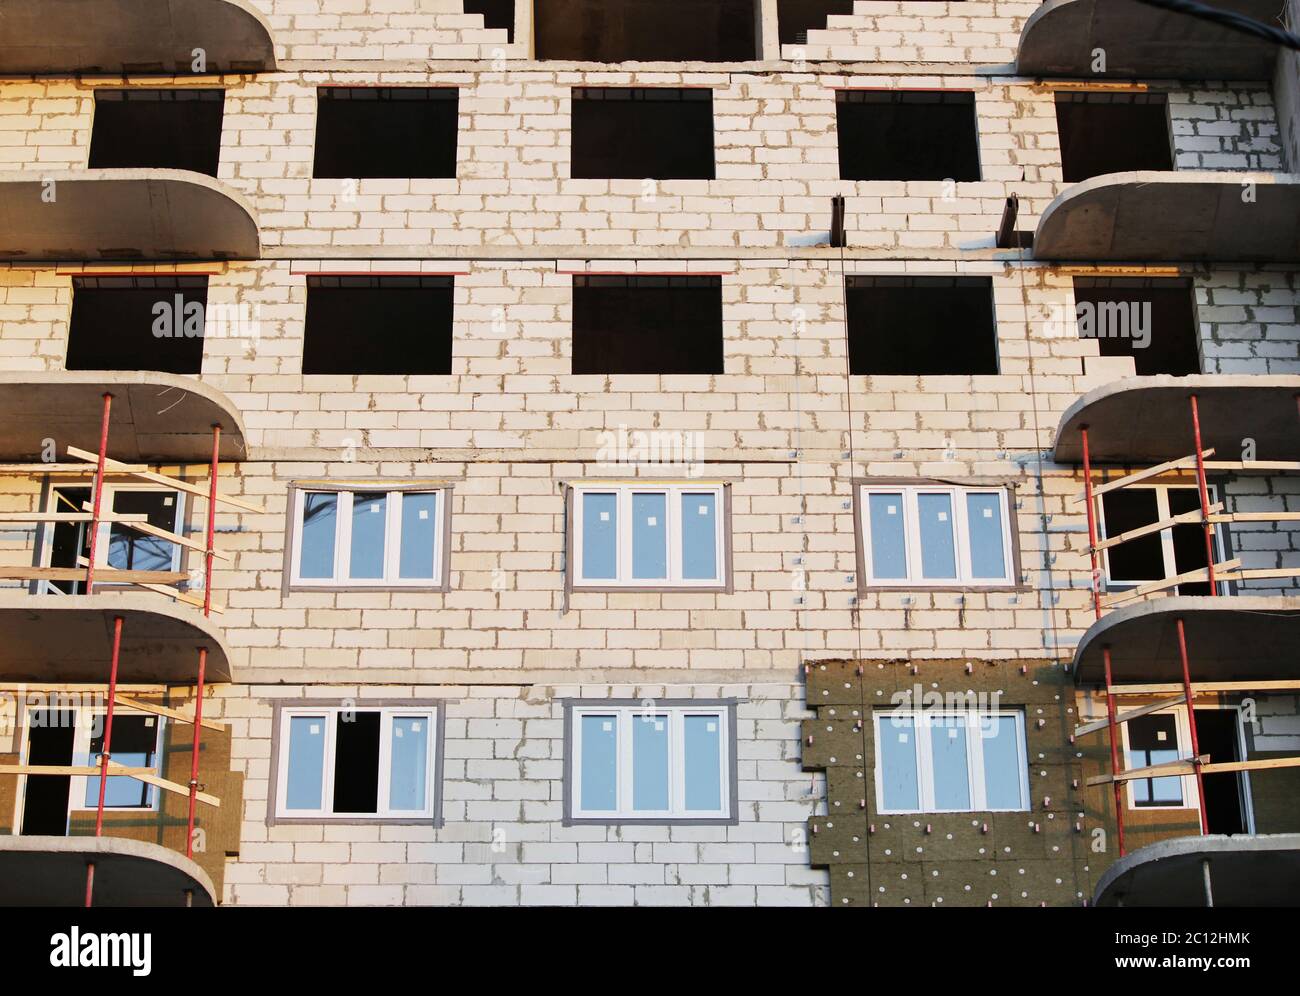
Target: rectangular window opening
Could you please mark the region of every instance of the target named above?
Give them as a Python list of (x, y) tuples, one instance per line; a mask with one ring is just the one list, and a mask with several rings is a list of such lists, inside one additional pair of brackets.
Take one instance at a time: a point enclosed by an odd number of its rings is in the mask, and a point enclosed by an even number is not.
[(94, 115), (88, 164), (91, 169), (128, 168), (172, 169), (187, 170), (214, 177), (218, 174), (225, 92), (218, 89), (113, 90), (98, 88), (94, 92)]
[(481, 14), (484, 18), (484, 28), (489, 29), (500, 29), (507, 31), (507, 43), (514, 43), (515, 0), (464, 0), (464, 13), (469, 14)]
[(670, 588), (721, 590), (727, 586), (727, 534), (725, 486), (646, 482), (642, 484), (584, 484), (573, 486), (572, 513), (569, 518), (572, 581), (573, 588), (597, 588), (663, 589)]
[(572, 90), (571, 177), (575, 179), (715, 179), (715, 167), (712, 89), (703, 88), (607, 88), (577, 87)]
[[(1203, 526), (1198, 521), (1179, 524), (1127, 540), (1104, 551), (1107, 590), (1121, 590), (1207, 568)], [(1193, 484), (1182, 485), (1131, 486), (1101, 495), (1100, 533), (1103, 537), (1113, 538), (1183, 514), (1197, 511), (1200, 507), (1199, 488)], [(1206, 595), (1210, 594), (1208, 580), (1187, 582), (1170, 589), (1169, 594), (1188, 595)], [(1220, 526), (1215, 528), (1214, 555), (1217, 563), (1226, 558), (1226, 539)], [(1218, 499), (1218, 486), (1207, 485), (1208, 500), (1212, 506)], [(1218, 583), (1222, 594), (1225, 583)]]
[(754, 0), (534, 0), (533, 14), (536, 56), (542, 60), (597, 62), (747, 62), (757, 59)]
[(979, 181), (980, 173), (977, 120), (974, 93), (966, 91), (839, 90), (836, 94), (837, 129), (841, 180), (921, 181), (930, 180)]
[(1074, 282), (1077, 327), (1080, 337), (1097, 340), (1101, 356), (1133, 356), (1137, 376), (1164, 374), (1182, 376), (1200, 373), (1199, 333), (1192, 281), (1179, 278), (1117, 278), (1075, 277)]
[(1099, 175), (1129, 171), (1165, 171), (1173, 169), (1172, 142), (1166, 95), (1158, 93), (1083, 92), (1057, 92), (1055, 101), (1064, 182), (1077, 182)]
[(572, 366), (573, 374), (717, 374), (723, 372), (722, 278), (709, 276), (577, 276), (573, 277)]
[(72, 307), (65, 364), (67, 370), (122, 370), (157, 371), (181, 374), (201, 373), (206, 325), (208, 282), (207, 276), (141, 277), (74, 277)]
[(998, 352), (991, 278), (981, 277), (898, 277), (852, 276), (846, 278), (846, 293), (850, 372), (854, 375), (958, 375), (997, 374)]
[(454, 278), (441, 276), (329, 277), (308, 277), (302, 372), (308, 374), (450, 375), (453, 343)]
[(778, 30), (779, 42), (783, 45), (807, 45), (809, 30), (827, 30), (829, 16), (845, 16), (853, 14), (853, 0), (777, 0)]
[(317, 115), (313, 177), (322, 178), (450, 178), (456, 176), (458, 125), (458, 89), (449, 87), (323, 87), (317, 89)]

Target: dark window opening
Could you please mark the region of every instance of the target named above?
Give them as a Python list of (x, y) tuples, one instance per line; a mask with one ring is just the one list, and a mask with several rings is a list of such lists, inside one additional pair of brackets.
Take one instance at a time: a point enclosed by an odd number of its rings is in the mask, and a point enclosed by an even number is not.
[(444, 178), (456, 176), (458, 124), (458, 90), (454, 88), (384, 87), (324, 87), (317, 89), (318, 103), (313, 176), (320, 178)]
[(1064, 181), (1074, 182), (1109, 173), (1144, 170), (1152, 171), (1173, 169), (1171, 138), (1165, 95), (1145, 93), (1114, 93), (1076, 92), (1056, 94), (1056, 109)]
[(991, 279), (982, 277), (887, 277), (853, 276), (846, 278), (846, 294), (850, 373), (856, 375), (916, 375), (993, 374), (999, 372)]
[(709, 89), (626, 88), (574, 88), (572, 95), (572, 137), (571, 178), (596, 179), (713, 179), (715, 175), (712, 93)]
[(340, 713), (336, 728), (333, 807), (334, 813), (378, 813), (381, 714), (377, 712), (357, 712), (352, 714)]
[(208, 278), (203, 276), (157, 277), (74, 277), (72, 310), (65, 367), (69, 370), (144, 370), (186, 374), (199, 374), (203, 355)]
[[(1229, 835), (1246, 833), (1248, 826), (1241, 772), (1213, 772), (1203, 776), (1208, 833)], [(1239, 716), (1237, 709), (1195, 709), (1194, 714), (1197, 730), (1198, 749), (1202, 755), (1208, 755), (1211, 763), (1228, 763), (1242, 761)]]
[[(159, 731), (156, 716), (120, 715), (114, 717), (111, 753), (113, 763), (133, 768), (154, 768), (157, 762), (158, 736)], [(150, 806), (153, 802), (152, 787), (137, 779), (125, 776), (108, 778), (105, 794), (105, 805), (109, 808), (138, 808)], [(87, 778), (84, 805), (88, 808), (98, 803), (99, 778)], [(92, 736), (89, 751), (91, 764), (96, 763), (103, 748), (103, 732)]]
[(464, 13), (469, 14), (482, 14), (484, 18), (484, 26), (488, 29), (505, 29), (507, 33), (507, 42), (514, 42), (515, 9), (514, 0), (464, 0)]
[(218, 173), (225, 91), (184, 89), (123, 91), (96, 89), (89, 161), (89, 168), (143, 168), (188, 170), (215, 177)]
[(778, 0), (778, 34), (780, 45), (803, 45), (807, 43), (808, 30), (824, 30), (828, 27), (827, 20), (831, 15), (843, 16), (853, 14), (853, 0)]
[[(1170, 530), (1150, 533), (1109, 548), (1107, 552), (1108, 580), (1124, 586), (1159, 580), (1207, 567), (1203, 526), (1193, 523), (1174, 525)], [(1105, 535), (1112, 538), (1162, 520), (1158, 489), (1131, 487), (1102, 495)], [(1171, 487), (1166, 489), (1169, 517), (1199, 509), (1199, 495), (1196, 487)], [(1208, 582), (1189, 582), (1177, 586), (1176, 593), (1180, 595), (1209, 595)]]
[(1136, 374), (1142, 376), (1162, 374), (1181, 376), (1200, 373), (1199, 336), (1191, 281), (1186, 279), (1114, 278), (1076, 277), (1074, 281), (1078, 330), (1081, 338), (1097, 338), (1101, 356), (1133, 356)]
[(974, 94), (968, 91), (913, 91), (841, 90), (836, 93), (837, 129), (841, 180), (932, 180), (979, 181), (980, 175), (977, 120)]
[[(67, 833), (69, 801), (71, 780), (69, 776), (45, 776), (27, 778), (24, 793), (21, 835), (63, 836)], [(68, 766), (72, 764), (75, 739), (75, 712), (61, 710), (30, 712), (27, 738), (28, 754), (26, 764)]]
[(741, 62), (756, 60), (755, 0), (534, 0), (534, 29), (536, 58), (544, 60), (611, 62), (690, 61)]
[(450, 277), (321, 277), (308, 277), (302, 373), (307, 374), (451, 374), (454, 280)]
[(710, 374), (723, 372), (723, 338), (721, 278), (706, 276), (575, 276), (573, 287), (573, 374)]

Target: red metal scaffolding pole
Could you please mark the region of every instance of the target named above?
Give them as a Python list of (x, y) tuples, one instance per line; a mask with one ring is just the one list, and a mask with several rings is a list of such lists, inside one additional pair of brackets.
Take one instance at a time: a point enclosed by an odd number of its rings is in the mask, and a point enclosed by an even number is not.
[[(103, 740), (99, 763), (100, 771), (95, 829), (95, 838), (102, 835), (108, 767), (111, 757), (111, 741), (114, 715), (115, 697), (119, 666), (119, 660), (123, 617), (117, 615), (114, 619), (114, 628), (108, 694), (103, 735)], [(87, 867), (85, 902), (87, 908), (92, 907), (95, 864), (91, 862)]]
[[(1117, 779), (1121, 771), (1116, 718), (1116, 705), (1113, 689), (1111, 652), (1109, 646), (1103, 646), (1103, 654), (1109, 741), (1116, 815), (1117, 839), (1120, 857), (1125, 855), (1125, 829), (1123, 803), (1123, 783)], [(1100, 620), (1102, 614), (1097, 552), (1098, 538), (1091, 471), (1088, 430), (1085, 425), (1081, 430), (1081, 436), (1091, 569), (1091, 580), (1095, 617)]]
[[(186, 856), (192, 860), (198, 783), (202, 714), (205, 685), (207, 648), (199, 648), (199, 652), (189, 787), (186, 850)], [(207, 514), (206, 535), (204, 558), (204, 615), (210, 617), (215, 528), (215, 511), (217, 499), (217, 480), (219, 465), (220, 425), (214, 425)]]
[(1200, 756), (1197, 729), (1195, 718), (1188, 656), (1183, 618), (1178, 618), (1176, 623), (1181, 661), (1184, 693), (1187, 705), (1192, 756), (1192, 763), (1195, 769), (1200, 815), (1200, 823), (1202, 836), (1208, 834), (1208, 825), (1203, 777), (1199, 760)]

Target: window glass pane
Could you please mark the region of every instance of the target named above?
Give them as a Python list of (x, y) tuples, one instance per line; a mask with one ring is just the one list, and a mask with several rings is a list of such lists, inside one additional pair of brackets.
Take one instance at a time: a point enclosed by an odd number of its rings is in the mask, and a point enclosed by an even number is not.
[(321, 809), (326, 722), (326, 716), (291, 716), (289, 722), (289, 739), (287, 783), (285, 805), (286, 810), (317, 810)]
[(669, 809), (669, 719), (667, 715), (636, 713), (632, 719), (633, 747), (633, 809), (639, 811), (660, 811)]
[[(122, 524), (114, 524), (110, 527), (108, 561), (113, 568), (137, 570), (172, 570), (177, 546), (171, 542), (145, 534)], [(145, 514), (149, 524), (170, 532), (176, 532), (178, 499), (175, 493), (158, 491), (118, 491), (113, 494), (113, 512), (125, 514)]]
[(971, 569), (973, 577), (984, 579), (1003, 579), (1006, 575), (1003, 532), (1001, 495), (982, 493), (967, 494), (967, 521), (969, 536)]
[(686, 714), (684, 719), (685, 763), (685, 805), (687, 810), (709, 811), (716, 812), (722, 808), (721, 758), (722, 721), (720, 716)]
[(690, 580), (717, 578), (717, 537), (719, 526), (715, 494), (686, 493), (681, 495), (682, 549), (683, 578)]
[(1023, 780), (1018, 740), (1018, 723), (1012, 716), (982, 716), (978, 720), (982, 749), (986, 808), (994, 810), (1017, 810), (1023, 808), (1022, 787)]
[(435, 553), (438, 539), (437, 530), (438, 517), (437, 512), (438, 492), (424, 493), (406, 493), (401, 496), (401, 520), (399, 570), (399, 578), (432, 579), (434, 574)]
[(617, 496), (612, 493), (583, 493), (582, 498), (582, 578), (589, 580), (616, 580), (617, 562)]
[(667, 579), (667, 567), (666, 495), (661, 493), (634, 493), (632, 497), (632, 541), (633, 579)]
[(614, 811), (617, 807), (617, 717), (613, 715), (598, 715), (584, 714), (580, 717), (582, 745), (580, 762), (581, 806), (584, 811)]
[(886, 713), (879, 718), (879, 734), (880, 756), (877, 763), (880, 767), (884, 808), (891, 811), (914, 811), (920, 809), (917, 773), (915, 719)]
[[(127, 767), (155, 768), (158, 727), (157, 717), (119, 714), (114, 717), (111, 745), (111, 763)], [(136, 779), (126, 776), (109, 776), (105, 791), (105, 806), (111, 808), (145, 807), (152, 805), (152, 787)], [(99, 765), (98, 756), (103, 748), (104, 714), (94, 716), (89, 764)], [(99, 779), (96, 775), (86, 778), (85, 806), (89, 808), (98, 807)]]
[(917, 496), (922, 566), (922, 577), (930, 579), (956, 579), (956, 563), (953, 530), (951, 496), (947, 494), (922, 493)]
[(426, 716), (412, 717), (398, 716), (393, 718), (390, 751), (389, 808), (393, 810), (423, 811), (426, 806), (427, 773), (430, 720)]
[[(1156, 714), (1132, 720), (1128, 725), (1130, 768), (1140, 768), (1179, 760), (1176, 717), (1172, 714)], [(1177, 806), (1183, 803), (1182, 778), (1177, 776), (1131, 780), (1135, 804), (1139, 806)]]
[(313, 579), (332, 578), (334, 574), (337, 493), (306, 493), (303, 497), (303, 523), (301, 533), (302, 548), (300, 552), (300, 577)]
[(873, 493), (868, 496), (868, 524), (872, 557), (871, 576), (876, 579), (903, 579), (907, 577), (907, 569), (903, 495), (896, 493), (877, 494)]
[(351, 547), (350, 545), (350, 577), (360, 579), (376, 579), (384, 577), (384, 546), (387, 500), (387, 495), (381, 492), (375, 493), (358, 492), (353, 495)]
[(930, 723), (930, 738), (933, 769), (933, 790), (935, 807), (939, 810), (967, 810), (971, 808), (967, 751), (967, 726), (965, 716), (937, 717)]

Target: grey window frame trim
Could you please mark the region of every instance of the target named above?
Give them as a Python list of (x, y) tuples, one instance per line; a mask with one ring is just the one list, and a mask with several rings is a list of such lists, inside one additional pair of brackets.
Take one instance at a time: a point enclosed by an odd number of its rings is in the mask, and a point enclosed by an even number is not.
[[(273, 708), (270, 764), (265, 826), (335, 825), (362, 826), (426, 826), (437, 828), (444, 826), (443, 805), (443, 790), (446, 707), (452, 699), (314, 699), (277, 699)], [(283, 711), (287, 708), (304, 708), (339, 709), (347, 702), (355, 711), (410, 708), (435, 710), (437, 718), (434, 747), (435, 753), (433, 772), (433, 817), (405, 818), (392, 818), (380, 816), (363, 820), (354, 816), (330, 817), (321, 816), (293, 817), (277, 817), (277, 797), (282, 744), (280, 734)]]
[[(601, 593), (734, 594), (734, 553), (732, 527), (732, 482), (710, 479), (709, 483), (721, 488), (722, 496), (723, 560), (724, 584), (708, 586), (662, 584), (611, 586), (575, 585), (574, 535), (575, 527), (575, 494), (577, 486), (599, 485), (599, 480), (564, 481), (564, 591), (566, 596), (578, 593)], [(687, 486), (706, 483), (684, 478), (646, 478), (643, 483), (648, 487), (663, 486)], [(609, 481), (610, 486), (634, 486), (641, 482), (635, 479), (627, 480), (619, 479)]]
[[(1020, 481), (1008, 478), (936, 478), (877, 476), (851, 477), (857, 594), (861, 595), (872, 593), (944, 592), (953, 593), (1021, 593), (1033, 591), (1032, 586), (1024, 581), (1019, 523), (1016, 505), (1016, 490)], [(1010, 562), (1014, 583), (997, 585), (877, 585), (868, 583), (862, 538), (864, 519), (861, 503), (862, 486), (887, 486), (907, 487), (944, 486), (1005, 489), (1007, 496), (1008, 527), (1011, 539)]]
[[(340, 592), (347, 593), (378, 592), (424, 592), (445, 593), (451, 590), (450, 564), (451, 556), (453, 502), (455, 482), (443, 479), (419, 481), (388, 482), (373, 480), (347, 481), (304, 480), (289, 481), (285, 517), (281, 593), (286, 598), (290, 593), (309, 592)], [(349, 585), (345, 583), (308, 585), (294, 584), (292, 580), (297, 492), (302, 491), (335, 492), (334, 493), (368, 491), (400, 492), (413, 491), (418, 492), (441, 491), (445, 492), (442, 534), (442, 560), (440, 577), (427, 584), (387, 585)]]
[(573, 755), (573, 714), (575, 708), (618, 708), (641, 707), (648, 700), (643, 698), (563, 698), (563, 777), (562, 826), (735, 826), (740, 824), (738, 789), (739, 778), (737, 750), (737, 707), (739, 699), (733, 697), (717, 699), (694, 698), (650, 699), (654, 708), (698, 707), (726, 709), (728, 722), (729, 814), (724, 817), (689, 818), (675, 817), (628, 818), (610, 817), (576, 817), (572, 815), (573, 795), (572, 784), (573, 766), (577, 759)]

